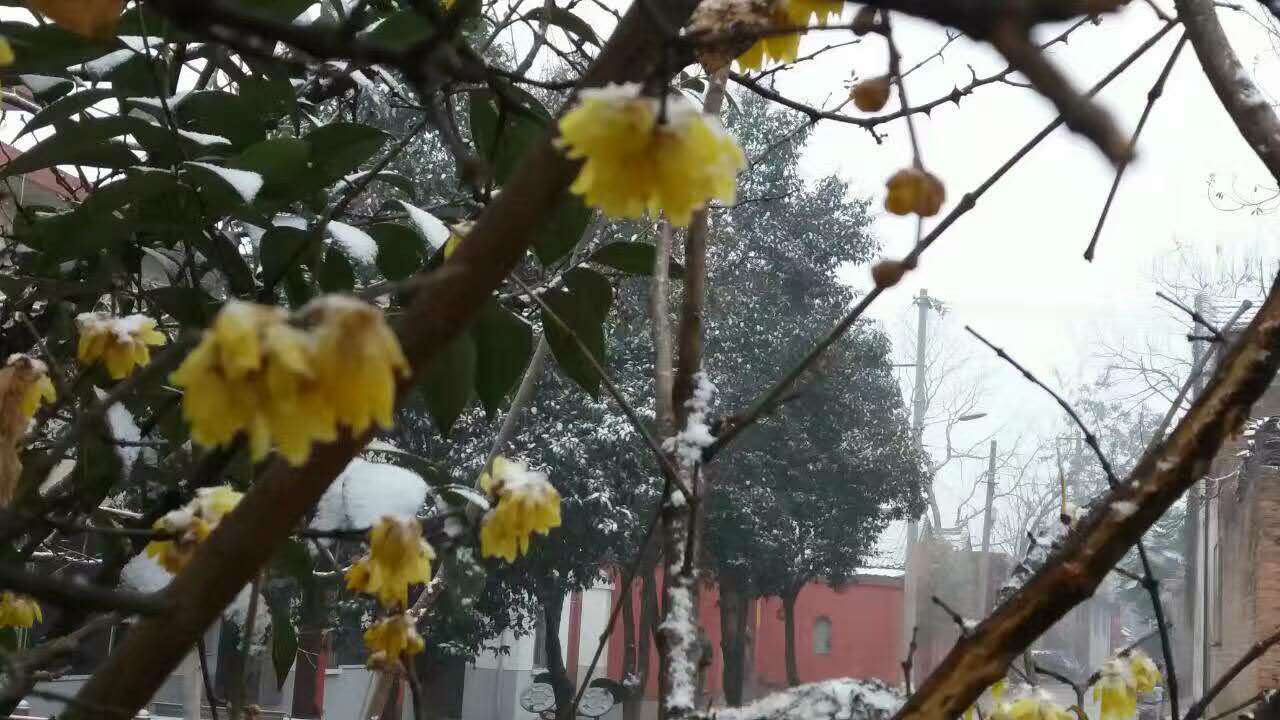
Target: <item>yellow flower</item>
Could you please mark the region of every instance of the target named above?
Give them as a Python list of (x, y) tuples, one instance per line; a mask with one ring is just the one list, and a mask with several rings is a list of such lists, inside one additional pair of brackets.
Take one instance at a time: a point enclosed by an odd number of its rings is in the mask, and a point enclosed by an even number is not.
[(8, 66), (13, 64), (16, 58), (11, 45), (6, 38), (0, 36), (0, 66)]
[(14, 354), (8, 357), (4, 367), (0, 369), (0, 408), (4, 417), (0, 422), (3, 426), (16, 425), (20, 427), (6, 429), (5, 434), (23, 431), (42, 403), (51, 403), (56, 400), (56, 392), (48, 373), (48, 369), (43, 361), (23, 354)]
[(808, 25), (811, 17), (816, 17), (817, 24), (825, 26), (832, 19), (838, 19), (842, 13), (844, 6), (844, 0), (787, 0), (787, 12), (792, 24), (797, 25)]
[(1134, 650), (1129, 655), (1129, 672), (1133, 680), (1136, 692), (1140, 694), (1150, 693), (1162, 680), (1162, 676), (1156, 665), (1146, 653), (1140, 650)]
[(1035, 691), (1011, 702), (999, 702), (990, 714), (990, 720), (1076, 720), (1074, 716), (1055, 702), (1047, 693), (1040, 691)]
[(1101, 720), (1127, 720), (1135, 715), (1137, 707), (1137, 699), (1133, 680), (1129, 673), (1129, 668), (1120, 661), (1113, 659), (1107, 661), (1102, 668), (1099, 680), (1093, 685), (1093, 699), (1100, 704)]
[(640, 95), (640, 85), (626, 84), (582, 91), (579, 104), (560, 119), (558, 145), (566, 150), (567, 157), (585, 160), (570, 190), (609, 216), (636, 218), (645, 213), (665, 212), (674, 225), (685, 226), (691, 221), (692, 213), (714, 198), (730, 204), (736, 195), (736, 173), (745, 166), (744, 154), (715, 118), (702, 114), (680, 96), (668, 97), (665, 122), (659, 122), (659, 101)]
[(104, 363), (111, 378), (118, 380), (127, 376), (137, 367), (147, 364), (150, 360), (150, 346), (163, 345), (168, 339), (156, 329), (156, 321), (149, 317), (137, 314), (119, 318), (100, 313), (82, 313), (76, 319), (79, 332), (78, 357), (84, 364), (99, 361)]
[(113, 33), (122, 11), (124, 0), (28, 0), (29, 6), (47, 16), (57, 24), (73, 32), (90, 37), (105, 38)]
[(316, 381), (338, 423), (345, 425), (356, 435), (363, 433), (374, 423), (384, 428), (392, 427), (397, 381), (409, 376), (409, 366), (396, 336), (387, 324), (381, 310), (354, 298), (345, 296), (325, 296), (312, 301), (300, 311), (304, 319), (312, 325), (312, 333), (315, 338), (315, 363)]
[(43, 622), (41, 607), (34, 599), (5, 590), (0, 596), (0, 627), (30, 628), (37, 622)]
[(483, 517), (480, 537), (482, 556), (497, 557), (512, 562), (527, 551), (531, 535), (536, 532), (545, 534), (561, 524), (559, 494), (548, 481), (544, 473), (529, 470), (523, 462), (513, 461), (498, 455), (493, 461), (491, 471), (486, 471), (480, 478), (481, 488), (490, 496), (492, 508)]
[(380, 668), (396, 662), (403, 656), (420, 653), (424, 648), (424, 642), (416, 630), (414, 622), (407, 614), (401, 613), (381, 619), (369, 627), (364, 634), (365, 643), (370, 652), (368, 663), (370, 667)]
[[(736, 58), (740, 68), (746, 70), (760, 69), (770, 61), (785, 63), (795, 61), (798, 55), (800, 39), (800, 33), (770, 34), (760, 38), (746, 51)], [(793, 19), (786, 3), (775, 4), (766, 27), (782, 28), (806, 23), (807, 19), (797, 22)]]
[(411, 584), (430, 582), (431, 576), (431, 562), (435, 557), (434, 551), (422, 536), (421, 526), (417, 519), (385, 516), (370, 531), (370, 553), (353, 564), (346, 574), (348, 588), (376, 596), (382, 605), (389, 608), (403, 608), (407, 606), (408, 588)]
[(1007, 678), (1002, 678), (992, 685), (989, 691), (993, 700), (997, 702), (1002, 701), (1007, 689)]
[(332, 402), (322, 394), (314, 372), (315, 340), (307, 332), (288, 324), (287, 315), (278, 308), (236, 301), (226, 304), (200, 342), (171, 377), (174, 384), (184, 389), (183, 409), (197, 443), (208, 446), (226, 445), (241, 431), (247, 433), (254, 461), (265, 457), (274, 443), (288, 462), (298, 466), (307, 459), (313, 441), (329, 441), (337, 437)]
[(183, 507), (168, 513), (155, 522), (154, 529), (170, 535), (168, 539), (151, 541), (144, 551), (171, 573), (177, 574), (192, 557), (197, 546), (209, 536), (224, 516), (236, 506), (243, 495), (226, 485), (199, 489), (195, 498)]

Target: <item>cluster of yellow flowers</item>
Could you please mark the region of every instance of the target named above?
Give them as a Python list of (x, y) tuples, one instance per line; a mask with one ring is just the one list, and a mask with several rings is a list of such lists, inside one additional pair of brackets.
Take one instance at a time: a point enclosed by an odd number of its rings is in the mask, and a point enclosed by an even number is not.
[(145, 552), (171, 573), (177, 574), (190, 560), (198, 545), (208, 537), (226, 514), (230, 512), (241, 500), (243, 494), (226, 485), (199, 489), (195, 498), (182, 508), (169, 512), (154, 523), (154, 528), (169, 535), (167, 539), (151, 541), (146, 547)]
[(1069, 711), (1058, 704), (1046, 693), (1042, 690), (1033, 690), (1012, 701), (997, 703), (989, 716), (989, 720), (1076, 720), (1075, 716)]
[(339, 424), (360, 435), (375, 423), (382, 427), (391, 427), (397, 377), (407, 377), (409, 367), (397, 340), (378, 308), (345, 296), (325, 296), (310, 302), (299, 311), (300, 328), (281, 308), (232, 300), (222, 308), (204, 337), (170, 379), (184, 390), (183, 408), (195, 441), (208, 446), (225, 445), (240, 432), (247, 432), (254, 461), (264, 458), (274, 443), (288, 462), (298, 466), (307, 460), (313, 442), (335, 440)]
[(423, 639), (417, 632), (413, 618), (408, 613), (397, 613), (378, 620), (367, 629), (364, 635), (366, 646), (371, 650), (368, 665), (372, 667), (386, 667), (403, 656), (409, 656), (422, 652), (425, 646)]
[[(772, 4), (768, 26), (775, 27), (805, 26), (815, 17), (818, 25), (825, 26), (833, 18), (839, 18), (844, 5), (843, 0), (777, 0)], [(769, 61), (784, 63), (793, 61), (797, 58), (801, 32), (773, 34), (762, 37), (736, 59), (740, 68), (746, 70), (760, 69)]]
[(103, 362), (111, 378), (118, 380), (127, 376), (136, 368), (150, 362), (150, 347), (162, 345), (167, 341), (167, 337), (156, 329), (157, 321), (144, 315), (136, 314), (123, 317), (114, 317), (106, 313), (95, 312), (80, 314), (75, 320), (79, 333), (78, 358), (83, 363)]
[(32, 9), (39, 11), (61, 26), (73, 32), (90, 37), (103, 38), (112, 34), (122, 12), (124, 0), (26, 0)]
[(491, 509), (483, 516), (480, 536), (482, 556), (503, 558), (508, 562), (513, 562), (528, 550), (529, 540), (534, 532), (546, 534), (561, 523), (559, 494), (548, 481), (545, 473), (530, 470), (525, 463), (498, 456), (480, 478), (480, 487), (490, 497)]
[(612, 85), (582, 91), (578, 105), (564, 115), (559, 123), (560, 137), (557, 142), (570, 158), (585, 160), (570, 190), (611, 217), (637, 218), (646, 213), (664, 212), (674, 225), (687, 226), (694, 212), (713, 198), (730, 204), (736, 196), (736, 174), (745, 167), (745, 157), (733, 138), (723, 129), (718, 120), (697, 110), (682, 96), (667, 97), (664, 116), (659, 100), (642, 95), (639, 84)]
[(423, 537), (421, 525), (417, 519), (385, 516), (369, 531), (370, 552), (351, 565), (346, 574), (348, 589), (376, 596), (381, 605), (392, 613), (366, 629), (364, 639), (370, 651), (369, 666), (384, 667), (397, 661), (405, 654), (411, 655), (423, 651), (424, 642), (417, 632), (413, 618), (405, 612), (408, 600), (408, 589), (411, 584), (426, 583), (431, 579), (431, 563), (435, 556), (434, 550)]
[(34, 623), (43, 621), (41, 607), (34, 599), (5, 590), (0, 596), (0, 627), (30, 628)]
[(1126, 657), (1113, 658), (1105, 663), (1093, 688), (1093, 697), (1100, 705), (1101, 720), (1127, 720), (1136, 714), (1138, 695), (1151, 692), (1161, 680), (1161, 674), (1152, 659), (1140, 650), (1134, 650)]

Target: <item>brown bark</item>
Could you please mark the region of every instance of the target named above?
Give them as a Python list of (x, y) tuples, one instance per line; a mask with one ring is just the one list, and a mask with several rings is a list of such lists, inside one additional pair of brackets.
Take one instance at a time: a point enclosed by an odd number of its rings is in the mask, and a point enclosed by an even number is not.
[(719, 586), (720, 624), (721, 628), (722, 682), (726, 704), (735, 707), (742, 704), (744, 697), (746, 646), (746, 630), (749, 599), (731, 578), (725, 577), (720, 579)]
[(799, 592), (799, 589), (785, 593), (782, 598), (784, 620), (785, 664), (788, 686), (793, 687), (801, 684), (797, 664), (795, 636), (795, 607)]
[(323, 686), (326, 663), (326, 626), (327, 614), (323, 587), (314, 582), (303, 584), (301, 594), (301, 613), (298, 645), (295, 656), (292, 716), (299, 719), (312, 720), (323, 718)]

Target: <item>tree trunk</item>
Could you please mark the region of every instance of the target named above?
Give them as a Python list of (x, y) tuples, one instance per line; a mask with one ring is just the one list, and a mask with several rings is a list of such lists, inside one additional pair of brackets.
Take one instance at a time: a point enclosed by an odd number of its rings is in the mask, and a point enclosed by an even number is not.
[(635, 690), (624, 703), (623, 710), (624, 720), (640, 720), (647, 685), (651, 659), (651, 650), (656, 633), (658, 606), (656, 586), (652, 565), (647, 565), (641, 575), (641, 603), (638, 633), (638, 649), (636, 661), (636, 679)]
[(546, 660), (556, 701), (557, 718), (569, 718), (575, 686), (568, 674), (559, 637), (561, 616), (563, 611), (564, 595), (553, 592), (550, 597), (541, 601), (544, 615)]
[(784, 616), (785, 657), (787, 680), (789, 686), (794, 687), (801, 683), (797, 667), (795, 640), (795, 604), (800, 590), (786, 592), (782, 597)]
[(745, 637), (749, 600), (740, 590), (737, 583), (729, 577), (721, 578), (719, 596), (721, 636), (721, 651), (723, 660), (722, 679), (725, 703), (730, 706), (742, 705), (745, 675), (746, 639)]
[(325, 646), (326, 616), (325, 592), (319, 583), (303, 583), (301, 595), (301, 614), (297, 648), (295, 658), (295, 683), (293, 691), (291, 716), (299, 719), (318, 720), (324, 716), (323, 701), (324, 683), (327, 655)]

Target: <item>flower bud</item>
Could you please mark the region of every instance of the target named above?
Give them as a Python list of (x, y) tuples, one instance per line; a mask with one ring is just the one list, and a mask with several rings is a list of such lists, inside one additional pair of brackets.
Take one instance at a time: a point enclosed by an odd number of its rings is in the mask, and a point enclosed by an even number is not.
[(857, 83), (851, 91), (850, 96), (857, 108), (864, 112), (877, 112), (884, 108), (889, 98), (891, 90), (891, 84), (888, 76), (881, 76)]

